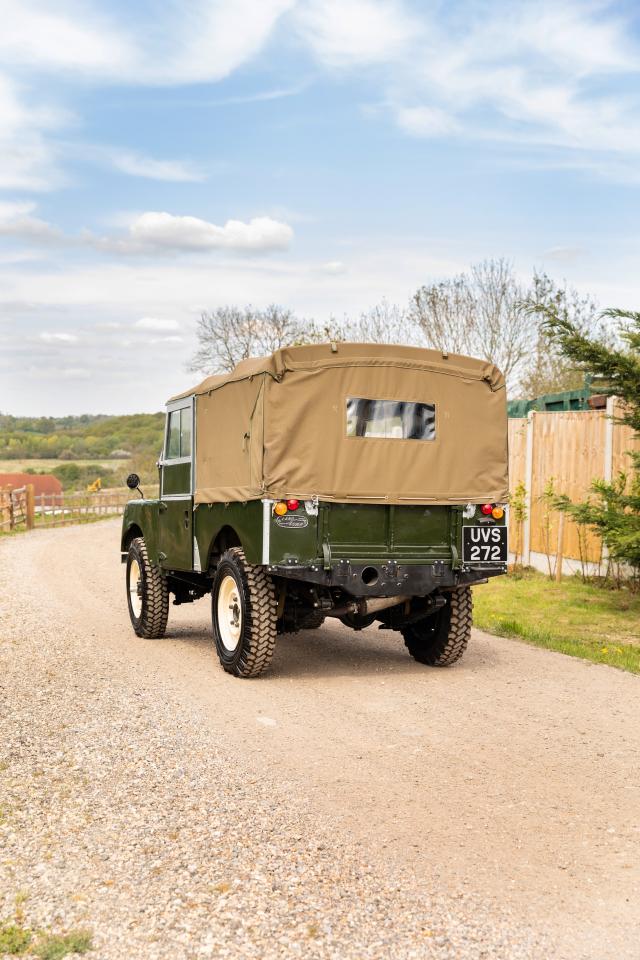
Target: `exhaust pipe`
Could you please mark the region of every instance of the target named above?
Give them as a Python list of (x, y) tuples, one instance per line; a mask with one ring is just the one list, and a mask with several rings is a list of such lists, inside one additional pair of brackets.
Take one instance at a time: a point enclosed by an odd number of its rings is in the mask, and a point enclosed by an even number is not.
[(332, 608), (326, 612), (326, 616), (331, 617), (341, 617), (350, 614), (357, 614), (361, 616), (366, 616), (387, 608), (404, 603), (411, 598), (407, 595), (399, 595), (401, 596), (364, 599), (357, 601), (353, 601), (345, 605)]

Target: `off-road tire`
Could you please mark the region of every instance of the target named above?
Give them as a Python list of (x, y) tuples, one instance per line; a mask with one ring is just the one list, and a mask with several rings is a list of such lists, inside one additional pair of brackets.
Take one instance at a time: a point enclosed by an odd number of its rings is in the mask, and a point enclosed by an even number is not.
[(471, 632), (472, 620), (472, 593), (470, 587), (466, 586), (453, 590), (446, 594), (447, 602), (437, 613), (403, 629), (402, 634), (410, 655), (420, 663), (438, 667), (449, 666), (459, 660), (465, 652)]
[[(214, 638), (219, 659), (225, 671), (237, 677), (248, 678), (256, 677), (266, 670), (274, 653), (276, 637), (277, 606), (274, 583), (263, 567), (248, 564), (242, 548), (234, 547), (223, 553), (217, 566), (212, 589), (212, 617)], [(229, 575), (235, 579), (238, 589), (241, 611), (241, 624), (239, 641), (235, 650), (231, 651), (224, 644), (218, 619), (218, 597), (221, 586)]]
[[(134, 631), (141, 638), (156, 639), (164, 636), (168, 619), (169, 605), (169, 593), (167, 580), (158, 567), (150, 562), (144, 538), (139, 537), (132, 540), (129, 546), (126, 568), (126, 581), (128, 609)], [(138, 595), (141, 605), (139, 614), (133, 609), (130, 588), (131, 570), (135, 560), (140, 572)]]

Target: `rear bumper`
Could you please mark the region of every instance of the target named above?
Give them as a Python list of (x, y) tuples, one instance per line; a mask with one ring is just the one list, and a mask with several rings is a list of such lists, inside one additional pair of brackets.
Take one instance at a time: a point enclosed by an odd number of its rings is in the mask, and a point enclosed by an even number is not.
[(331, 562), (329, 569), (325, 569), (322, 564), (312, 565), (281, 564), (268, 566), (268, 571), (273, 575), (329, 587), (338, 587), (355, 597), (390, 597), (400, 595), (425, 596), (439, 589), (474, 584), (507, 572), (506, 564), (495, 563), (467, 565), (454, 570), (451, 564), (440, 561), (424, 564), (404, 564), (393, 561), (376, 561), (368, 563), (355, 563), (345, 560)]

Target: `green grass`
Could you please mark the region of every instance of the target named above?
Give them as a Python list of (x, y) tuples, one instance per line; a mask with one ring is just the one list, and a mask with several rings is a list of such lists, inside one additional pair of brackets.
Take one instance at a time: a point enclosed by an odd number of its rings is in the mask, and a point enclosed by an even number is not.
[(498, 635), (520, 639), (531, 644), (600, 663), (604, 663), (635, 673), (640, 673), (640, 595), (583, 583), (579, 577), (566, 577), (559, 585), (538, 572), (526, 571), (521, 575), (498, 577), (474, 589), (474, 623), (479, 628)]
[(40, 933), (37, 935), (20, 922), (6, 921), (0, 923), (0, 955), (7, 956), (23, 956), (36, 957), (40, 960), (61, 960), (71, 954), (83, 954), (93, 949), (91, 932), (81, 929), (69, 931), (65, 934)]
[(21, 925), (16, 923), (8, 922), (0, 923), (0, 955), (18, 956), (24, 954), (30, 946), (32, 939), (32, 933)]
[(76, 930), (63, 935), (47, 934), (39, 941), (33, 949), (33, 954), (41, 960), (60, 960), (70, 954), (83, 954), (92, 949), (92, 941), (91, 934), (85, 930)]
[(132, 461), (124, 459), (86, 459), (62, 460), (55, 458), (36, 458), (32, 459), (0, 459), (0, 473), (21, 473), (29, 469), (50, 472), (56, 467), (66, 464), (76, 464), (80, 467), (95, 465), (108, 469), (127, 469)]

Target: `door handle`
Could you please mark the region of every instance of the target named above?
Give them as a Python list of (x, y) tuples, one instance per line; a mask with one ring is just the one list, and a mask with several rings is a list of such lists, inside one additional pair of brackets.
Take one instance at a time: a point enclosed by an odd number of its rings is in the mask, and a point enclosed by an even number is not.
[(185, 529), (188, 529), (189, 525), (189, 511), (185, 509), (184, 514), (184, 525)]

